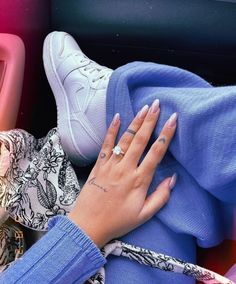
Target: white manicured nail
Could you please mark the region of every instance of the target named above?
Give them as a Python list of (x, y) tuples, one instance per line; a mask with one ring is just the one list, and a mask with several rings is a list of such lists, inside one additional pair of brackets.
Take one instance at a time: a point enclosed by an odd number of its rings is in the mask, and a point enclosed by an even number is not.
[(154, 100), (152, 104), (150, 109), (150, 113), (153, 113), (154, 114), (155, 112), (156, 114), (159, 108), (159, 99), (155, 99), (157, 100)]
[(138, 117), (142, 119), (143, 117), (144, 119), (148, 111), (149, 107), (150, 106), (146, 105), (139, 111), (138, 116)]
[(118, 113), (117, 112), (113, 118), (112, 124), (113, 126), (117, 126), (118, 122), (119, 124), (120, 118), (120, 114)]
[(172, 128), (173, 127), (177, 126), (176, 125), (178, 116), (176, 112), (174, 113), (170, 116), (170, 117), (167, 122), (167, 126)]
[(177, 179), (177, 175), (178, 174), (174, 173), (171, 178), (171, 179), (169, 183), (169, 188), (172, 190), (176, 184)]

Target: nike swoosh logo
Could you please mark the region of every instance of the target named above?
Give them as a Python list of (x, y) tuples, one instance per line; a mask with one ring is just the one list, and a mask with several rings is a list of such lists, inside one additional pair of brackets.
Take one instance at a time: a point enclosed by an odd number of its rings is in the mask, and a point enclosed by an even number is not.
[(76, 90), (76, 93), (80, 92), (79, 91), (84, 89), (84, 87), (82, 86)]

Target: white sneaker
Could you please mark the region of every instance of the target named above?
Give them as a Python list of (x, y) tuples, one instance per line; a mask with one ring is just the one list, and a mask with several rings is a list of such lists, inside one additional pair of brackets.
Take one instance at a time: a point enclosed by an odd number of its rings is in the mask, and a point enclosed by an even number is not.
[(43, 53), (44, 68), (50, 85), (54, 94), (57, 106), (58, 124), (58, 130), (60, 135), (63, 148), (72, 162), (79, 166), (83, 166), (87, 165), (96, 159), (100, 150), (106, 131), (106, 92), (109, 80), (112, 70), (106, 67), (100, 65), (85, 56), (74, 39), (68, 34), (64, 32), (52, 32), (46, 38), (44, 42)]

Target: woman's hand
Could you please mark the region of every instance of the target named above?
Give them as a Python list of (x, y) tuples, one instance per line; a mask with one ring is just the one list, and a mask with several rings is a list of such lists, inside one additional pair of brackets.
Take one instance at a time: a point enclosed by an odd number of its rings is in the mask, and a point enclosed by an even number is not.
[(102, 148), (96, 163), (89, 176), (76, 202), (75, 206), (68, 216), (72, 220), (90, 237), (99, 248), (103, 246), (112, 239), (122, 236), (148, 220), (167, 202), (169, 198), (170, 190), (174, 187), (176, 180), (176, 174), (167, 178), (159, 184), (155, 192), (147, 197), (147, 192), (157, 166), (161, 161), (175, 132), (177, 117), (176, 112), (171, 116), (164, 126), (158, 138), (152, 146), (142, 162), (139, 164), (140, 158), (146, 146), (155, 127), (160, 112), (159, 101), (155, 100), (149, 109), (146, 104), (134, 119), (127, 130), (123, 135), (118, 143), (124, 153), (117, 155), (112, 152), (120, 124), (119, 114), (115, 115), (106, 135)]

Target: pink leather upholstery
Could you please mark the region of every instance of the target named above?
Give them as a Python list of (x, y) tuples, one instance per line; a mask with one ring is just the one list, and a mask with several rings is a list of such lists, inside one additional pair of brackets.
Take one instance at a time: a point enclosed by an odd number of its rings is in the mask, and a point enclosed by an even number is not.
[(15, 35), (9, 34), (0, 33), (0, 130), (6, 130), (11, 129), (15, 127), (19, 106), (21, 96), (23, 79), (24, 72), (25, 56), (25, 50), (23, 42), (19, 37)]

